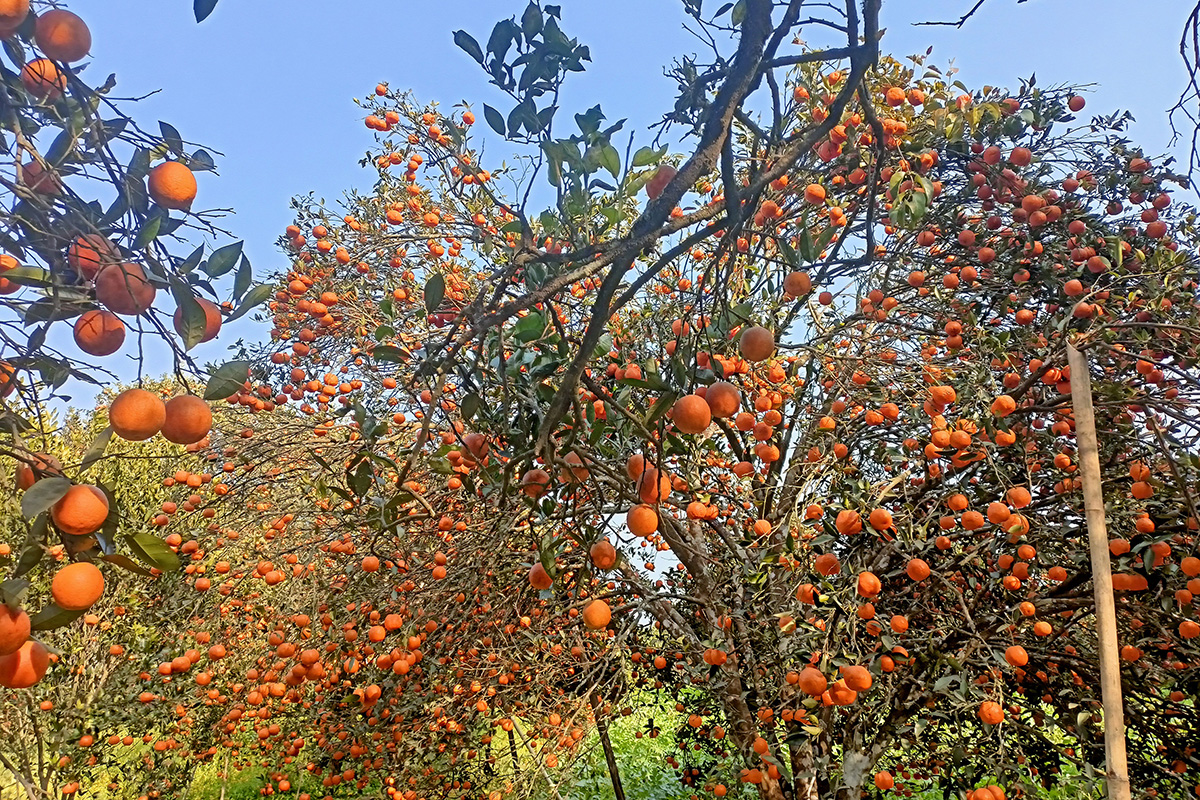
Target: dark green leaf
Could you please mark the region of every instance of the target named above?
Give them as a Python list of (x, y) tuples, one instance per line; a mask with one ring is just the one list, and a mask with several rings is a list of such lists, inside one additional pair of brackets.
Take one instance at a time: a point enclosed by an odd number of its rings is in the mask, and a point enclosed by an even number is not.
[(440, 308), (445, 295), (445, 290), (446, 286), (444, 277), (439, 274), (435, 274), (428, 279), (424, 289), (424, 301), (425, 307), (428, 313), (433, 313)]
[(152, 573), (127, 556), (122, 554), (109, 554), (101, 556), (101, 560), (118, 566), (126, 570), (145, 577), (151, 577)]
[(149, 533), (140, 532), (125, 537), (127, 542), (135, 556), (144, 563), (164, 571), (172, 571), (178, 569), (180, 565), (178, 557), (165, 542)]
[(21, 501), (21, 510), (24, 517), (32, 519), (45, 512), (55, 503), (65, 495), (72, 485), (71, 481), (63, 477), (44, 477), (35, 482), (24, 494)]
[(170, 150), (180, 156), (184, 156), (183, 145), (181, 136), (177, 130), (173, 126), (166, 122), (160, 121), (160, 128), (163, 138)]
[(526, 41), (528, 41), (541, 32), (543, 27), (541, 11), (535, 2), (530, 2), (522, 16), (521, 25)]
[(110, 441), (113, 434), (113, 429), (109, 425), (94, 439), (84, 456), (81, 465), (81, 471), (85, 470), (102, 457)]
[(178, 273), (186, 275), (193, 271), (200, 263), (203, 257), (204, 248), (202, 244), (194, 250), (177, 268)]
[(207, 323), (207, 316), (205, 310), (191, 293), (186, 284), (173, 283), (171, 289), (180, 310), (181, 321), (178, 327), (182, 329), (182, 335), (185, 351), (190, 350), (199, 343), (204, 336)]
[(86, 609), (71, 611), (64, 610), (56, 604), (50, 603), (30, 617), (30, 628), (35, 631), (46, 631), (61, 628), (79, 618), (85, 613)]
[(209, 153), (203, 149), (199, 149), (192, 154), (188, 159), (188, 166), (194, 171), (214, 171), (216, 167), (215, 161)]
[(164, 214), (160, 213), (156, 213), (149, 217), (139, 230), (135, 239), (133, 246), (134, 250), (139, 250), (145, 247), (157, 237), (163, 220)]
[(202, 270), (211, 277), (219, 277), (227, 273), (237, 265), (239, 259), (242, 255), (243, 242), (239, 241), (235, 243), (222, 247), (213, 252)]
[(463, 397), (460, 409), (463, 419), (469, 420), (473, 418), (477, 412), (481, 403), (480, 397), (472, 391)]
[(240, 304), (225, 320), (225, 322), (230, 322), (243, 316), (251, 310), (264, 302), (274, 294), (274, 287), (267, 284), (262, 284), (255, 287), (248, 292), (242, 300)]
[(408, 360), (407, 354), (399, 348), (391, 345), (382, 345), (375, 347), (372, 351), (372, 355), (375, 360), (398, 363), (402, 363)]
[(197, 22), (203, 22), (213, 11), (217, 4), (218, 0), (194, 0), (194, 11)]
[(252, 279), (252, 270), (251, 265), (247, 257), (243, 254), (241, 259), (235, 276), (233, 290), (233, 298), (238, 299), (249, 289)]
[(504, 119), (503, 115), (496, 109), (486, 104), (483, 105), (485, 119), (491, 128), (498, 134), (502, 136), (506, 134)]
[(633, 157), (632, 162), (633, 167), (642, 167), (651, 165), (657, 163), (666, 153), (668, 148), (664, 145), (663, 147), (657, 150), (650, 147), (643, 147), (636, 151)]
[(51, 287), (54, 283), (52, 274), (47, 270), (35, 267), (20, 266), (3, 272), (4, 278), (18, 285), (41, 288)]
[(0, 583), (0, 601), (11, 609), (17, 609), (21, 604), (31, 584), (27, 580), (16, 578), (11, 578)]
[(48, 518), (45, 514), (35, 519), (31, 527), (12, 577), (19, 577), (26, 573), (39, 563), (44, 554), (43, 541), (48, 530)]
[(463, 30), (454, 31), (453, 37), (455, 44), (463, 50), (480, 64), (484, 64), (484, 54), (478, 42), (469, 34)]
[(223, 400), (241, 391), (248, 374), (250, 361), (233, 361), (220, 366), (212, 374), (205, 389), (204, 400)]

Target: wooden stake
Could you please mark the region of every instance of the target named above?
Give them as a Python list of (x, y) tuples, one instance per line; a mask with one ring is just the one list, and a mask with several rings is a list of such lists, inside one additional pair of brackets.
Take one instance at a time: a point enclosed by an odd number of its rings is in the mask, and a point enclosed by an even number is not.
[(1098, 638), (1106, 755), (1107, 793), (1108, 800), (1130, 800), (1131, 792), (1127, 764), (1120, 668), (1117, 639), (1116, 619), (1099, 458), (1088, 361), (1085, 355), (1068, 343), (1067, 347), (1071, 392), (1092, 568)]

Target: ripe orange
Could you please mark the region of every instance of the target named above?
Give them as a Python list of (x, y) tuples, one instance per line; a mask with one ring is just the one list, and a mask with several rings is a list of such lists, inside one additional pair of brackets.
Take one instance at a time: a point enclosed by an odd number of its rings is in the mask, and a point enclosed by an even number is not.
[(38, 161), (32, 161), (21, 166), (21, 182), (31, 191), (49, 197), (54, 197), (61, 193), (62, 185), (57, 174), (52, 169), (45, 169)]
[(606, 539), (602, 539), (594, 544), (589, 550), (589, 554), (593, 563), (598, 569), (605, 570), (611, 569), (616, 564), (617, 558), (617, 552), (614, 546)]
[(835, 520), (835, 526), (838, 532), (844, 535), (858, 534), (862, 529), (862, 521), (859, 513), (851, 509), (845, 509), (839, 512)]
[(8, 655), (17, 651), (28, 639), (31, 631), (29, 615), (22, 610), (14, 610), (4, 604), (0, 604), (0, 656)]
[[(217, 336), (221, 328), (222, 318), (219, 307), (207, 299), (201, 298), (195, 298), (204, 312), (205, 320), (204, 332), (200, 342), (208, 342)], [(173, 317), (173, 323), (176, 331), (181, 337), (185, 336), (182, 308), (177, 308)]]
[(22, 83), (27, 91), (35, 98), (40, 101), (52, 102), (58, 99), (66, 89), (66, 78), (53, 61), (45, 58), (40, 58), (29, 62), (22, 68), (20, 75)]
[(706, 430), (711, 423), (712, 415), (708, 404), (705, 399), (695, 394), (688, 394), (678, 399), (672, 409), (672, 419), (675, 425), (684, 434), (699, 434)]
[(553, 581), (551, 577), (540, 562), (533, 565), (528, 574), (528, 579), (532, 587), (540, 591), (548, 590), (552, 585)]
[(49, 58), (67, 62), (77, 61), (85, 57), (90, 50), (92, 39), (89, 28), (79, 16), (67, 10), (55, 9), (41, 14), (36, 21), (34, 37), (37, 45)]
[(740, 407), (741, 399), (740, 393), (736, 386), (726, 381), (717, 381), (707, 388), (704, 398), (709, 407), (712, 417), (723, 418), (729, 418), (734, 416)]
[(585, 609), (583, 613), (583, 620), (586, 626), (593, 630), (599, 630), (607, 627), (611, 620), (611, 610), (609, 606), (605, 601), (597, 599), (591, 602)]
[(95, 289), (98, 302), (114, 313), (133, 316), (143, 313), (153, 305), (157, 290), (149, 281), (141, 265), (130, 263), (105, 265), (100, 268), (95, 279)]
[(644, 537), (656, 531), (659, 523), (657, 512), (652, 505), (642, 504), (632, 507), (627, 514), (627, 524), (633, 534)]
[(94, 309), (85, 312), (77, 320), (74, 326), (74, 341), (83, 352), (93, 356), (106, 356), (115, 353), (123, 344), (126, 333), (125, 324), (114, 314), (105, 310)]
[(931, 570), (927, 562), (918, 558), (913, 558), (908, 563), (906, 570), (907, 575), (914, 581), (922, 581), (929, 577)]
[(872, 511), (868, 517), (868, 521), (872, 528), (878, 531), (885, 531), (893, 526), (893, 518), (891, 513), (885, 509), (877, 508)]
[(95, 234), (86, 234), (76, 238), (67, 249), (68, 265), (84, 278), (88, 280), (94, 279), (101, 266), (118, 262), (118, 253), (111, 243), (102, 236)]
[(16, 652), (0, 657), (0, 686), (12, 689), (28, 688), (36, 684), (45, 674), (49, 665), (49, 654), (42, 644), (29, 638)]
[(878, 577), (869, 571), (864, 571), (858, 576), (857, 589), (858, 593), (864, 597), (874, 597), (878, 595), (881, 590), (881, 583)]
[(84, 536), (93, 533), (103, 525), (109, 514), (109, 505), (107, 497), (98, 487), (90, 485), (73, 485), (63, 497), (51, 507), (51, 516), (56, 526), (63, 532), (70, 535)]
[(105, 584), (102, 572), (91, 562), (76, 562), (63, 567), (54, 575), (51, 585), (51, 594), (56, 604), (67, 611), (84, 610), (91, 607), (102, 596)]
[(151, 170), (148, 176), (148, 192), (155, 202), (164, 208), (175, 210), (189, 210), (196, 196), (198, 189), (195, 176), (187, 166), (177, 161), (167, 161)]
[(742, 332), (739, 342), (739, 347), (742, 357), (751, 362), (762, 362), (771, 356), (775, 349), (774, 335), (766, 328), (759, 326), (753, 326)]
[(32, 464), (22, 462), (18, 464), (16, 477), (18, 488), (23, 491), (29, 489), (36, 480), (47, 475), (62, 475), (62, 463), (56, 458), (44, 453), (35, 453), (28, 459)]
[(165, 405), (165, 420), (161, 428), (162, 435), (170, 442), (184, 445), (193, 444), (203, 439), (211, 431), (212, 421), (212, 412), (207, 403), (200, 398), (192, 395), (179, 395), (168, 400)]
[(28, 15), (30, 8), (30, 0), (0, 0), (0, 32), (5, 32), (5, 38), (24, 21)]
[(789, 296), (798, 298), (806, 295), (810, 293), (812, 289), (812, 283), (811, 278), (807, 272), (801, 271), (795, 271), (790, 273), (785, 277), (784, 284), (785, 291)]
[(1004, 711), (998, 703), (991, 701), (985, 701), (979, 706), (978, 713), (979, 719), (985, 723), (991, 725), (999, 724), (1004, 719)]
[(856, 692), (861, 692), (870, 689), (873, 683), (873, 678), (869, 670), (862, 666), (855, 665), (851, 666), (844, 666), (839, 668), (843, 680), (848, 688)]
[(797, 682), (798, 687), (807, 694), (811, 696), (817, 697), (824, 693), (828, 686), (828, 682), (826, 676), (817, 668), (810, 666), (802, 670), (799, 674), (799, 678)]
[(1022, 667), (1028, 663), (1028, 655), (1024, 648), (1018, 645), (1013, 645), (1006, 649), (1005, 654), (1006, 662), (1013, 666)]
[(109, 423), (116, 435), (129, 441), (143, 441), (152, 437), (161, 429), (166, 419), (166, 408), (164, 402), (154, 393), (138, 388), (131, 388), (118, 395), (109, 406)]

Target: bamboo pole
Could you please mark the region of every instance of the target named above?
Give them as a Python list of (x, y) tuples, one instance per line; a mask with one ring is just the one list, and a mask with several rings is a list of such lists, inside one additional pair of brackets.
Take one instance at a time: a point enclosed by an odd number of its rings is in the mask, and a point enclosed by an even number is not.
[(1073, 410), (1092, 568), (1098, 638), (1106, 756), (1107, 796), (1109, 800), (1130, 800), (1131, 792), (1127, 763), (1120, 667), (1118, 651), (1115, 608), (1101, 479), (1099, 455), (1088, 361), (1086, 356), (1068, 342), (1067, 349)]

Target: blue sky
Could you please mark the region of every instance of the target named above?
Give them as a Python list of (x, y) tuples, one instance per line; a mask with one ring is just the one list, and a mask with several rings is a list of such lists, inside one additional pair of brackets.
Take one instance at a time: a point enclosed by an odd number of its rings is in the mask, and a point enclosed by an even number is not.
[[(452, 44), (451, 31), (463, 27), (484, 42), (495, 20), (522, 12), (526, 0), (449, 0), (423, 4), (392, 0), (221, 0), (211, 18), (197, 26), (191, 15), (191, 0), (73, 0), (69, 5), (90, 23), (94, 41), (88, 78), (96, 84), (115, 71), (121, 96), (161, 90), (131, 112), (142, 124), (167, 119), (188, 139), (221, 152), (219, 176), (201, 175), (198, 207), (233, 207), (237, 213), (226, 225), (247, 241), (246, 250), (259, 273), (287, 265), (273, 242), (290, 221), (289, 198), (310, 191), (331, 201), (348, 187), (369, 185), (371, 175), (356, 164), (372, 141), (352, 98), (367, 95), (380, 80), (447, 106), (466, 100), (479, 112), (483, 101), (508, 108), (474, 62)], [(1166, 113), (1185, 81), (1176, 45), (1188, 7), (1182, 0), (1142, 0), (1137, 6), (1138, 25), (1132, 24), (1129, 0), (990, 0), (964, 29), (913, 27), (915, 19), (956, 19), (974, 0), (884, 0), (884, 51), (901, 57), (934, 46), (933, 61), (944, 66), (953, 59), (966, 85), (1012, 85), (1035, 72), (1041, 85), (1068, 82), (1098, 84), (1088, 98), (1088, 111), (1129, 108), (1138, 120), (1132, 135), (1152, 153), (1167, 149)], [(673, 103), (673, 83), (661, 73), (675, 55), (699, 51), (698, 42), (682, 29), (681, 0), (561, 0), (564, 30), (590, 46), (594, 62), (571, 82), (563, 111), (581, 111), (599, 101), (610, 121), (625, 116), (641, 132)], [(200, 360), (222, 361), (226, 336), (195, 351)], [(494, 140), (487, 147), (493, 164), (504, 152)], [(254, 335), (250, 326), (239, 326), (237, 334)], [(90, 394), (78, 388), (77, 403)]]

